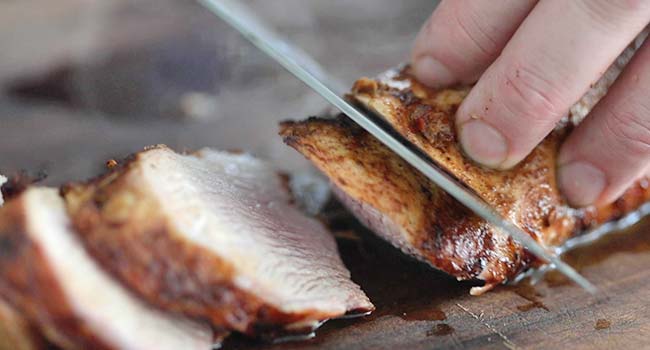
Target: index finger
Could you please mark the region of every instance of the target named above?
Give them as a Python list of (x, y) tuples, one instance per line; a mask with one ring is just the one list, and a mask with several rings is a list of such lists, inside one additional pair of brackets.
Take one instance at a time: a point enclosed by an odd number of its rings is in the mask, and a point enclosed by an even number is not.
[(588, 89), (591, 83), (595, 82), (622, 51), (646, 25), (650, 16), (650, 1), (564, 0), (545, 0), (539, 2), (517, 31), (500, 56), (488, 69), (459, 108), (456, 121), (461, 144), (470, 157), (484, 165), (497, 168), (510, 168), (523, 159), (554, 127), (559, 119), (566, 115), (569, 109)]
[(461, 82), (468, 83), (476, 81), (480, 75), (496, 58), (521, 23), (537, 2), (537, 0), (503, 0), (496, 3), (492, 0), (443, 0), (438, 6), (418, 34), (411, 53), (414, 73), (419, 81), (431, 86), (441, 86)]

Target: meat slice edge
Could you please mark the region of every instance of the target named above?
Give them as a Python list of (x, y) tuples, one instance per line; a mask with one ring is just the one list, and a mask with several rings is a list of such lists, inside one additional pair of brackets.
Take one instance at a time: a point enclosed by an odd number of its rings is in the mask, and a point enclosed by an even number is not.
[[(311, 118), (301, 122), (287, 122), (282, 124), (281, 133), (286, 143), (300, 152), (317, 166), (332, 181), (335, 193), (341, 200), (364, 224), (399, 248), (425, 262), (460, 279), (476, 278), (486, 281), (485, 287), (472, 288), (472, 294), (480, 294), (513, 277), (527, 267), (537, 263), (533, 257), (507, 237), (497, 233), (485, 222), (466, 209), (366, 132), (344, 119), (325, 119)], [(531, 173), (523, 172), (501, 181), (497, 185), (510, 184), (510, 188), (523, 189), (515, 205), (500, 203), (517, 223), (547, 245), (559, 244), (583, 228), (590, 228), (634, 210), (650, 198), (650, 188), (647, 181), (641, 181), (628, 190), (616, 203), (605, 207), (576, 210), (563, 206), (553, 182), (548, 182), (548, 171), (534, 169), (544, 167), (555, 148), (547, 146), (555, 135), (546, 141), (547, 149), (536, 150), (539, 161), (526, 165), (533, 175), (535, 185), (528, 189)], [(485, 181), (499, 176), (479, 174), (473, 181)]]
[(90, 348), (103, 349), (211, 349), (213, 336), (208, 326), (164, 313), (155, 309), (138, 299), (100, 268), (88, 254), (73, 232), (65, 210), (64, 204), (57, 190), (48, 188), (30, 188), (6, 204), (0, 211), (0, 238), (3, 248), (0, 266), (0, 294), (36, 325), (49, 341), (64, 349)]
[(515, 262), (528, 257), (516, 254), (512, 242), (500, 235), (491, 235), (488, 226), (395, 154), (365, 131), (343, 118), (333, 119), (311, 118), (301, 122), (285, 122), (281, 127), (281, 134), (287, 144), (300, 152), (317, 166), (333, 183), (334, 193), (349, 210), (365, 225), (403, 251), (434, 267), (461, 279), (476, 279), (486, 270), (492, 272), (490, 276), (485, 275), (486, 283), (498, 283), (512, 276)]
[[(0, 350), (33, 350), (46, 348), (46, 342), (33, 324), (26, 319), (23, 315), (0, 294)], [(0, 174), (0, 190), (7, 181), (7, 178)], [(0, 208), (4, 204), (2, 191), (0, 191)]]
[(162, 145), (137, 154), (111, 173), (85, 184), (72, 184), (65, 191), (68, 210), (82, 239), (95, 257), (119, 279), (148, 300), (165, 309), (212, 321), (213, 325), (252, 334), (273, 330), (310, 331), (325, 319), (338, 317), (350, 312), (367, 312), (374, 308), (360, 288), (350, 280), (349, 273), (340, 260), (334, 240), (320, 223), (305, 216), (293, 207), (280, 179), (270, 166), (250, 156), (205, 150), (192, 155), (180, 155)]
[[(390, 70), (376, 79), (361, 78), (355, 83), (350, 97), (382, 117), (398, 132), (412, 142), (432, 159), (491, 204), (504, 216), (519, 226), (545, 246), (557, 246), (576, 234), (610, 220), (614, 220), (637, 208), (650, 198), (646, 178), (633, 185), (622, 197), (613, 204), (597, 208), (573, 209), (568, 206), (559, 191), (556, 183), (555, 160), (560, 146), (568, 133), (572, 122), (578, 122), (588, 108), (592, 106), (608, 87), (619, 66), (613, 66), (610, 73), (599, 82), (592, 93), (586, 94), (590, 102), (581, 101), (580, 111), (571, 111), (577, 114), (559, 124), (555, 131), (543, 140), (524, 161), (512, 169), (505, 171), (496, 171), (480, 167), (464, 156), (457, 142), (453, 121), (456, 110), (469, 91), (468, 86), (437, 90), (426, 87), (414, 79), (408, 66), (397, 69)], [(479, 293), (491, 287), (482, 289), (474, 288), (473, 293)]]

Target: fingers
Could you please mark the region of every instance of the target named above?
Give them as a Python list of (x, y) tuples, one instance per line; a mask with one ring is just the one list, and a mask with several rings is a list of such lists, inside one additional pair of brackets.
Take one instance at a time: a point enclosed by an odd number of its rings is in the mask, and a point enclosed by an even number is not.
[(430, 86), (440, 86), (453, 84), (459, 82), (475, 82), (483, 71), (494, 61), (522, 21), (534, 6), (537, 0), (500, 0), (497, 6), (492, 0), (447, 0), (440, 3), (429, 20), (424, 26), (416, 39), (412, 53), (412, 58), (414, 73), (419, 80)]
[(538, 3), (508, 43), (497, 60), (486, 71), (459, 109), (456, 121), (461, 145), (468, 155), (481, 164), (496, 168), (509, 168), (520, 161), (552, 130), (556, 123), (602, 74), (624, 48), (643, 28), (650, 17), (650, 1), (564, 0), (545, 0)]
[(559, 158), (558, 179), (560, 187), (571, 204), (578, 206), (593, 204), (606, 204), (620, 196), (629, 185), (643, 175), (650, 174), (650, 40), (646, 41), (608, 93), (570, 136), (561, 149)]

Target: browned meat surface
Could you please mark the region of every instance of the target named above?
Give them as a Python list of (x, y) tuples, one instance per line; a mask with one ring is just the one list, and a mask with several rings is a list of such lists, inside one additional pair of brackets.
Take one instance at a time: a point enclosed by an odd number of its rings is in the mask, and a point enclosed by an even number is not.
[(46, 349), (47, 344), (34, 325), (24, 318), (18, 310), (4, 300), (0, 299), (0, 350), (31, 350)]
[(104, 176), (89, 183), (70, 185), (65, 192), (68, 210), (77, 231), (92, 255), (125, 284), (147, 300), (165, 309), (212, 321), (213, 326), (254, 334), (271, 330), (309, 332), (324, 320), (358, 312), (364, 313), (374, 308), (359, 287), (350, 280), (350, 276), (339, 257), (334, 239), (321, 223), (305, 216), (295, 208), (281, 178), (269, 165), (250, 156), (206, 150), (192, 155), (179, 155), (162, 145), (137, 154)]
[[(37, 330), (35, 326), (26, 319), (19, 311), (0, 295), (0, 350), (31, 350), (42, 349), (46, 347), (46, 342)], [(0, 190), (7, 181), (7, 178), (0, 174)], [(4, 204), (2, 191), (0, 191), (0, 207)]]
[[(358, 218), (377, 233), (404, 251), (460, 279), (480, 279), (485, 281), (485, 287), (472, 289), (472, 294), (479, 294), (511, 278), (535, 262), (532, 256), (463, 207), (364, 131), (342, 120), (309, 119), (303, 122), (282, 124), (281, 134), (286, 142), (307, 157), (330, 178), (338, 196)], [(558, 191), (555, 176), (555, 158), (566, 128), (560, 127), (542, 142), (524, 162), (509, 171), (495, 171), (478, 166), (464, 157), (457, 143), (452, 118), (469, 89), (461, 88), (436, 91), (425, 87), (413, 80), (407, 71), (388, 73), (378, 80), (362, 79), (356, 83), (351, 97), (381, 116), (399, 132), (450, 173), (477, 193), (500, 212), (546, 246), (558, 245), (582, 230), (619, 217), (650, 199), (650, 187), (647, 179), (640, 181), (614, 204), (601, 208), (572, 209), (568, 207)]]
[[(13, 198), (0, 211), (0, 295), (11, 307), (0, 312), (3, 318), (19, 315), (26, 323), (14, 323), (14, 330), (21, 326), (23, 335), (31, 323), (51, 343), (65, 349), (210, 349), (212, 344), (212, 331), (205, 325), (160, 312), (138, 299), (100, 268), (88, 254), (81, 243), (71, 229), (63, 201), (56, 189), (32, 187)], [(24, 338), (20, 340), (22, 348), (33, 348), (39, 345), (26, 343), (32, 339)]]

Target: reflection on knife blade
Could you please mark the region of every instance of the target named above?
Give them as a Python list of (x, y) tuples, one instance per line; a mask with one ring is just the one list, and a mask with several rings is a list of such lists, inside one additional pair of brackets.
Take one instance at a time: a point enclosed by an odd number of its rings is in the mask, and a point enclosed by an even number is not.
[(538, 257), (554, 265), (561, 272), (590, 293), (595, 293), (597, 288), (568, 265), (546, 250), (531, 237), (499, 214), (481, 199), (450, 176), (436, 167), (408, 144), (391, 135), (389, 131), (363, 112), (340, 97), (333, 89), (340, 89), (341, 84), (334, 82), (314, 60), (282, 39), (258, 20), (241, 4), (225, 0), (198, 0), (205, 6), (240, 32), (257, 47), (274, 59), (303, 82), (340, 110), (437, 185), (481, 217), (510, 236)]

